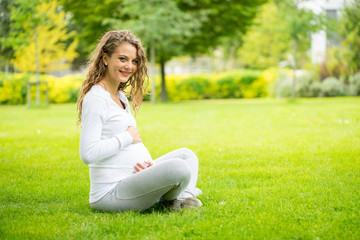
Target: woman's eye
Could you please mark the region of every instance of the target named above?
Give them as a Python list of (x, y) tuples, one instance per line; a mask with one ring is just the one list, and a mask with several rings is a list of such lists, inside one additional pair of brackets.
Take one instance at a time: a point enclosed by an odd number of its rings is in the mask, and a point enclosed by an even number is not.
[(133, 60), (133, 64), (137, 65), (138, 64), (138, 60)]
[(122, 57), (118, 58), (121, 60), (119, 61), (126, 61), (126, 58)]

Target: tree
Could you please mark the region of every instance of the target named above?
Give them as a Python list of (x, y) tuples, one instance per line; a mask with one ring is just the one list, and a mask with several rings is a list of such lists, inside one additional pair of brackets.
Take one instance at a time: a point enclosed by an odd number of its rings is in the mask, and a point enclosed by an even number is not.
[(295, 73), (298, 68), (299, 64), (299, 59), (303, 59), (305, 55), (310, 46), (311, 34), (316, 32), (323, 27), (322, 22), (322, 15), (316, 15), (312, 10), (306, 9), (302, 4), (306, 1), (298, 0), (286, 0), (284, 1), (279, 1), (278, 5), (281, 10), (282, 17), (287, 24), (286, 29), (288, 29), (288, 33), (291, 40), (293, 49), (292, 54), (292, 66), (294, 71), (292, 85), (292, 98), (295, 98), (296, 79), (296, 75)]
[(200, 29), (192, 35), (189, 41), (185, 42), (185, 46), (186, 52), (192, 55), (199, 53), (207, 53), (209, 50), (222, 44), (225, 38), (234, 38), (236, 39), (243, 35), (251, 25), (255, 16), (263, 3), (267, 2), (267, 0), (243, 0), (221, 1), (197, 0), (190, 1), (178, 0), (179, 8), (186, 12), (191, 12), (196, 19), (201, 23)]
[[(258, 9), (259, 5), (265, 2), (265, 0), (259, 0), (249, 1), (245, 0), (229, 1), (216, 1), (194, 0), (190, 1), (176, 0), (169, 1), (155, 0), (150, 3), (140, 3), (143, 1), (126, 1), (123, 3), (132, 2), (133, 8), (129, 12), (130, 17), (136, 15), (131, 19), (134, 29), (143, 28), (142, 33), (146, 36), (147, 42), (151, 47), (151, 39), (155, 37), (161, 41), (153, 41), (157, 49), (157, 58), (161, 66), (162, 84), (161, 96), (164, 101), (167, 95), (164, 70), (166, 61), (177, 55), (187, 53), (194, 55), (206, 52), (211, 48), (219, 45), (225, 37), (238, 37), (240, 33), (244, 33), (250, 24)], [(149, 35), (144, 33), (147, 31), (151, 34)]]
[(321, 66), (321, 70), (322, 78), (325, 78), (329, 76), (334, 76), (338, 78), (342, 78), (347, 85), (350, 76), (360, 71), (360, 3), (356, 1), (350, 1), (345, 4), (343, 10), (339, 13), (340, 18), (327, 17), (326, 30), (328, 36), (337, 43), (327, 49), (326, 58)]
[[(36, 103), (40, 105), (40, 98), (39, 75), (40, 71), (45, 71), (63, 68), (59, 61), (66, 60), (70, 61), (76, 54), (73, 49), (76, 47), (76, 41), (72, 42), (69, 46), (65, 46), (64, 41), (70, 40), (71, 34), (66, 34), (64, 18), (66, 14), (61, 10), (57, 10), (57, 0), (44, 1), (36, 0), (29, 1), (25, 0), (16, 0), (11, 8), (11, 13), (10, 36), (8, 40), (12, 43), (13, 48), (17, 49), (14, 55), (13, 63), (19, 70), (26, 71), (36, 71), (37, 92)], [(54, 62), (58, 65), (54, 68), (51, 66)]]
[(59, 4), (64, 8), (68, 15), (68, 22), (67, 26), (69, 30), (77, 31), (77, 38), (79, 39), (79, 43), (76, 49), (79, 55), (73, 60), (73, 69), (79, 69), (84, 66), (91, 52), (92, 52), (101, 36), (106, 32), (113, 29), (112, 27), (112, 23), (108, 21), (109, 18), (121, 20), (120, 13), (123, 6), (123, 0), (85, 0), (81, 1), (67, 0), (60, 0)]
[[(162, 0), (142, 1), (137, 0), (131, 1), (124, 1), (109, 0), (104, 2), (99, 0), (78, 2), (69, 0), (62, 0), (62, 4), (66, 10), (72, 13), (72, 22), (80, 32), (80, 42), (86, 44), (95, 37), (98, 38), (105, 31), (109, 30), (113, 27), (122, 29), (128, 25), (132, 27), (134, 32), (139, 32), (139, 36), (148, 46), (152, 46), (151, 39), (157, 37), (153, 41), (157, 55), (156, 59), (160, 63), (162, 72), (162, 85), (165, 86), (165, 75), (164, 70), (166, 61), (174, 56), (187, 53), (193, 55), (206, 52), (211, 48), (218, 46), (222, 41), (224, 37), (233, 37), (245, 32), (252, 21), (260, 5), (267, 0), (243, 0), (221, 1), (195, 0)], [(85, 56), (90, 52), (89, 48), (83, 48), (81, 55)], [(166, 95), (165, 87), (161, 92), (164, 99)], [(152, 32), (148, 30), (153, 28), (154, 34), (148, 34), (144, 32)], [(88, 45), (93, 48), (95, 42)], [(147, 29), (141, 27), (147, 25)], [(86, 40), (85, 36), (90, 36)]]
[(12, 3), (13, 0), (1, 0), (0, 3), (0, 27), (1, 25), (0, 32), (0, 61), (1, 65), (5, 67), (5, 72), (8, 73), (10, 60), (11, 59), (14, 52), (14, 51), (9, 40), (10, 30), (10, 21), (11, 11), (10, 7)]
[[(43, 14), (36, 14), (36, 9), (40, 2), (39, 0), (30, 1), (22, 0), (15, 0), (14, 4), (11, 7), (11, 13), (10, 36), (8, 40), (12, 45), (14, 49), (20, 49), (34, 41), (35, 51), (36, 77), (36, 82), (39, 83), (39, 60), (38, 41), (38, 37), (37, 28), (40, 23), (46, 20)], [(37, 83), (36, 100), (37, 105), (41, 104), (40, 103), (40, 87)]]
[[(78, 55), (75, 50), (78, 41), (73, 39), (75, 35), (75, 31), (67, 32), (65, 18), (65, 12), (58, 9), (57, 2), (56, 0), (42, 3), (36, 6), (36, 14), (41, 15), (46, 19), (44, 23), (38, 24), (34, 29), (34, 38), (36, 33), (36, 39), (24, 39), (30, 42), (15, 52), (13, 62), (14, 65), (18, 70), (26, 72), (33, 72), (38, 71), (44, 73), (69, 68), (73, 59)], [(67, 47), (66, 42), (70, 40), (70, 43)]]
[(340, 32), (344, 39), (342, 45), (345, 47), (346, 51), (345, 57), (348, 63), (349, 71), (349, 75), (360, 71), (360, 1), (354, 1), (348, 3), (345, 7), (342, 15), (342, 19), (341, 23), (342, 27)]
[[(114, 28), (124, 27), (133, 30), (142, 40), (147, 46), (150, 46), (150, 56), (152, 68), (154, 70), (155, 56), (156, 51), (157, 60), (160, 64), (161, 74), (162, 78), (161, 85), (161, 101), (167, 101), (167, 95), (165, 79), (165, 64), (171, 57), (179, 54), (184, 50), (181, 42), (189, 38), (193, 32), (197, 30), (199, 26), (198, 22), (194, 20), (189, 13), (182, 12), (174, 1), (168, 0), (151, 0), (146, 2), (139, 0), (125, 0), (122, 10), (122, 14), (128, 16), (127, 20), (124, 16), (123, 21), (113, 20), (113, 24)], [(155, 103), (155, 83), (153, 75), (152, 98), (152, 102)]]
[(269, 1), (268, 3), (262, 6), (261, 10), (254, 21), (253, 25), (243, 38), (244, 43), (238, 51), (241, 64), (247, 67), (253, 68), (262, 69), (278, 65), (280, 61), (286, 60), (286, 53), (288, 52), (291, 42), (290, 36), (287, 32), (287, 26), (281, 17), (278, 6), (273, 1)]

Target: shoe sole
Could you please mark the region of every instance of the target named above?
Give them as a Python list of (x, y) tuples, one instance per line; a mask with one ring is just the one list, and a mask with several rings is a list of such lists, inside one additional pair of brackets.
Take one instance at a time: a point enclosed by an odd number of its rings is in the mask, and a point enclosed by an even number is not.
[(202, 205), (201, 201), (195, 198), (187, 198), (183, 199), (177, 199), (173, 201), (169, 207), (170, 209), (178, 211), (182, 209), (189, 209), (196, 208), (194, 209), (201, 207)]

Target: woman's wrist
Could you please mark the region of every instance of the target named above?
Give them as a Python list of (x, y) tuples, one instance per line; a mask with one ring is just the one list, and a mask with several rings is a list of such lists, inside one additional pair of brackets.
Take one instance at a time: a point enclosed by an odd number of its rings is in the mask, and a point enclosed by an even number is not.
[(132, 144), (133, 140), (133, 138), (129, 132), (127, 131), (125, 131), (117, 135), (116, 136), (116, 137), (118, 140), (120, 144), (120, 148), (123, 148), (127, 146), (128, 145)]

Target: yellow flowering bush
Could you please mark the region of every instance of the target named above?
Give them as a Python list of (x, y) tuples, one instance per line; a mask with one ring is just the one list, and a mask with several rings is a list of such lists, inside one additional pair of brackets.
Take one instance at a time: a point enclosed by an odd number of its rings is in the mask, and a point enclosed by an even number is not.
[(51, 76), (47, 75), (43, 75), (44, 81), (48, 82), (49, 90), (49, 98), (50, 102), (57, 103), (76, 102), (79, 90), (84, 79), (84, 75), (67, 75), (63, 77), (58, 78)]
[[(49, 89), (49, 101), (53, 103), (57, 103), (76, 102), (79, 89), (84, 78), (84, 75), (67, 75), (63, 77), (56, 77), (51, 75), (47, 75), (43, 74), (45, 75), (40, 75), (40, 81), (47, 82)], [(33, 74), (18, 73), (5, 75), (4, 73), (0, 73), (0, 103), (15, 104), (23, 104), (26, 102), (27, 88), (27, 82), (36, 82), (36, 76)], [(36, 93), (36, 87), (32, 85), (31, 89), (32, 101), (34, 101)], [(46, 86), (43, 83), (40, 88), (41, 94), (44, 95), (46, 90)]]
[[(278, 74), (277, 69), (268, 69), (264, 71), (250, 70), (235, 70), (226, 72), (210, 74), (186, 74), (182, 75), (176, 74), (170, 74), (166, 75), (166, 86), (168, 93), (168, 100), (175, 101), (197, 99), (226, 98), (251, 98), (258, 97), (273, 96), (273, 92), (272, 87)], [(68, 75), (59, 77), (44, 74), (40, 76), (40, 81), (47, 82), (49, 89), (49, 101), (52, 103), (59, 103), (76, 102), (79, 90), (85, 77), (84, 75)], [(26, 102), (27, 86), (27, 82), (36, 82), (36, 76), (32, 74), (19, 73), (6, 75), (0, 72), (0, 103), (17, 104), (23, 104)], [(154, 80), (156, 85), (156, 98), (160, 100), (161, 88), (161, 76), (157, 75)], [(31, 89), (32, 101), (35, 101), (36, 89), (34, 85)], [(151, 78), (146, 90), (150, 94), (152, 85), (152, 80)], [(42, 100), (46, 89), (46, 85), (41, 85)], [(145, 95), (144, 100), (150, 100), (150, 95)]]
[[(184, 75), (170, 74), (166, 76), (166, 86), (168, 93), (168, 99), (174, 101), (194, 99), (226, 98), (245, 98), (264, 97), (269, 95), (269, 85), (275, 81), (277, 75), (275, 70), (270, 69), (262, 72), (255, 70), (235, 70), (226, 72), (210, 74), (192, 74)], [(161, 79), (158, 75), (155, 80), (156, 82), (156, 94), (158, 100), (160, 98), (161, 88)], [(151, 91), (151, 82), (147, 90), (147, 91)]]
[(26, 85), (30, 77), (30, 75), (22, 73), (12, 74), (5, 75), (4, 73), (0, 73), (0, 103), (17, 104), (21, 104), (25, 103), (26, 93)]

